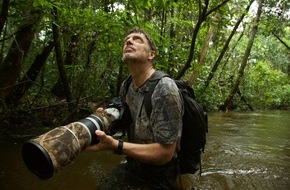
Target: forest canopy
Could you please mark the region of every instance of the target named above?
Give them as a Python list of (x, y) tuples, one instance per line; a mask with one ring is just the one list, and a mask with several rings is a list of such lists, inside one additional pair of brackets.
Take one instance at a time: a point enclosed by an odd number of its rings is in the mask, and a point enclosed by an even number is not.
[(147, 31), (153, 37), (158, 48), (158, 54), (155, 67), (168, 73), (176, 79), (187, 80), (193, 86), (197, 99), (204, 107), (208, 111), (279, 109), (290, 109), (290, 2), (286, 0), (200, 0), (196, 1), (178, 0), (119, 0), (80, 1), (62, 0), (3, 0), (1, 5), (0, 20), (0, 100), (0, 114), (17, 114), (50, 109), (56, 115), (55, 107), (64, 111), (67, 118), (81, 110), (93, 111), (98, 106), (104, 104), (109, 99), (117, 95), (122, 82), (128, 74), (126, 66), (122, 59), (122, 49), (126, 32), (133, 27), (140, 27)]

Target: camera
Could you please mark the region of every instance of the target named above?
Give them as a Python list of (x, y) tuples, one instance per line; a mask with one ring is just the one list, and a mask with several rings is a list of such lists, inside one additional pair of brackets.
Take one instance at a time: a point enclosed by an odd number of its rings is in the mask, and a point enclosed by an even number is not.
[(94, 144), (97, 144), (99, 141), (95, 133), (96, 130), (101, 130), (107, 132), (114, 122), (119, 119), (122, 111), (122, 105), (120, 100), (113, 100), (104, 111), (105, 115), (98, 112), (76, 122), (70, 123), (64, 126), (57, 127), (33, 139), (28, 140), (22, 147), (22, 157), (27, 168), (35, 175), (39, 178), (44, 180), (52, 177), (62, 169), (69, 164), (87, 147)]

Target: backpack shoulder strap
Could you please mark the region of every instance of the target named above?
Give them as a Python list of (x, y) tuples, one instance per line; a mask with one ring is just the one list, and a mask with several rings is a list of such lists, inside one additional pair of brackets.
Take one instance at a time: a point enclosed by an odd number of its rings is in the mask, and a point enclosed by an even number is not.
[[(144, 101), (143, 101), (145, 108), (147, 116), (150, 117), (152, 110), (152, 108), (151, 97), (154, 91), (155, 87), (161, 78), (166, 77), (171, 77), (168, 74), (158, 70), (151, 75), (148, 81), (148, 89), (145, 93), (144, 91)], [(129, 87), (132, 81), (132, 77), (130, 74), (125, 80), (124, 84), (126, 92), (126, 94), (127, 94)]]
[(126, 92), (125, 90), (126, 94), (127, 94), (129, 87), (132, 81), (132, 76), (130, 75), (125, 79), (124, 84), (124, 85)]
[(150, 117), (152, 110), (152, 106), (151, 97), (157, 84), (161, 78), (165, 77), (169, 77), (171, 76), (161, 71), (157, 70), (151, 76), (148, 81), (148, 89), (144, 94), (144, 104), (147, 116)]

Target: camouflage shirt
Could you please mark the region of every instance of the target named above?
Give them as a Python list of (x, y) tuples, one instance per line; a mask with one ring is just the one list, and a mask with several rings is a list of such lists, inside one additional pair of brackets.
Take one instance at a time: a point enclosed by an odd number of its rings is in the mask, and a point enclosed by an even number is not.
[(120, 93), (121, 98), (127, 103), (131, 113), (133, 124), (129, 127), (128, 134), (128, 138), (130, 142), (145, 144), (150, 143), (171, 144), (179, 141), (181, 134), (182, 119), (183, 111), (182, 100), (177, 87), (174, 81), (167, 77), (163, 77), (158, 83), (155, 88), (151, 98), (152, 104), (152, 111), (150, 117), (147, 116), (143, 100), (144, 99), (143, 92), (148, 89), (147, 82), (139, 88), (134, 90), (131, 82), (126, 96), (126, 90), (123, 83)]

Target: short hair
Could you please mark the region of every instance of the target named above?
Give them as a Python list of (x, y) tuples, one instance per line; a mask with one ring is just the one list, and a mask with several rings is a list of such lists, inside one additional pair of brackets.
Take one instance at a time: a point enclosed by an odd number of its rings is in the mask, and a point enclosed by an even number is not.
[(151, 49), (152, 50), (156, 52), (157, 54), (156, 50), (157, 52), (157, 49), (153, 39), (152, 38), (147, 32), (144, 32), (146, 31), (140, 28), (136, 27), (131, 29), (127, 32), (126, 36), (128, 36), (130, 34), (135, 33), (139, 33), (144, 34), (149, 43), (149, 45)]

